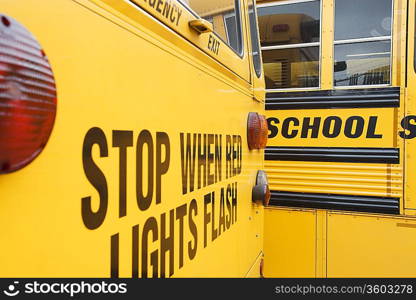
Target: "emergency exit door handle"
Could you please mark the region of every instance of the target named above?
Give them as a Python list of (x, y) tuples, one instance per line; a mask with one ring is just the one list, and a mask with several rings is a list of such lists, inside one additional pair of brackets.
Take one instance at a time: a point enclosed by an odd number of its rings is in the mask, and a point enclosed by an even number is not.
[(213, 32), (213, 24), (208, 21), (204, 19), (194, 19), (196, 20), (192, 20), (189, 22), (189, 26), (200, 34)]

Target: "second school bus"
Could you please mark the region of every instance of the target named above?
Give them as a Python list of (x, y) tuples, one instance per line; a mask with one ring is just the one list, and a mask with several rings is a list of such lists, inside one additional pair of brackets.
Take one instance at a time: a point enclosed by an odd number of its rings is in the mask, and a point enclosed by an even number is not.
[(364, 277), (415, 276), (416, 227), (415, 168), (415, 92), (415, 0), (300, 0), (296, 1), (258, 1), (258, 16), (266, 85), (266, 111), (269, 127), (269, 139), (265, 155), (265, 167), (270, 181), (271, 197), (270, 205), (265, 212), (264, 236), (265, 276), (286, 277)]

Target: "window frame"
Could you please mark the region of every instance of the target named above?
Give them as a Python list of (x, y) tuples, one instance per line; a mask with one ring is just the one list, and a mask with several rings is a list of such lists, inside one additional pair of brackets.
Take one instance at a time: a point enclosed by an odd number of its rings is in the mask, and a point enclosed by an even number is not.
[[(239, 52), (235, 49), (226, 41), (214, 30), (212, 33), (231, 49), (231, 50), (241, 58), (245, 57), (244, 56), (244, 37), (242, 27), (241, 0), (234, 0), (234, 4), (236, 17), (236, 25), (238, 33), (237, 38), (240, 48), (240, 52)], [(205, 19), (202, 17), (196, 12), (185, 2), (181, 0), (178, 0), (187, 10), (197, 18)], [(228, 35), (227, 28), (225, 28), (226, 32), (228, 39)], [(224, 23), (225, 21), (225, 15), (223, 15)], [(227, 15), (233, 14), (231, 13), (227, 13)], [(237, 17), (238, 14), (238, 19)]]
[[(262, 53), (262, 48), (260, 42), (260, 36), (258, 22), (257, 5), (257, 1), (255, 0), (248, 0), (248, 25), (250, 32), (250, 38), (252, 51), (252, 55), (251, 59), (253, 63), (253, 68), (258, 79), (260, 79), (262, 76), (264, 72), (263, 68)], [(255, 30), (255, 35), (257, 36), (258, 48), (258, 54), (260, 58), (260, 70), (255, 66), (256, 64), (254, 57), (255, 57), (254, 52), (254, 41), (252, 41), (252, 30)], [(250, 13), (250, 1), (252, 2), (253, 8), (252, 6), (254, 21), (255, 19), (256, 27), (252, 28), (251, 24)]]
[(388, 87), (392, 86), (393, 74), (392, 75), (393, 67), (393, 49), (394, 45), (393, 40), (394, 20), (394, 16), (395, 0), (391, 0), (392, 4), (391, 11), (391, 36), (385, 36), (371, 37), (350, 39), (338, 40), (335, 39), (336, 10), (336, 0), (334, 0), (333, 14), (334, 20), (334, 28), (333, 51), (333, 68), (335, 65), (335, 46), (340, 45), (364, 43), (371, 42), (375, 42), (390, 41), (390, 73), (389, 84), (360, 85), (355, 85), (335, 86), (335, 70), (333, 70), (333, 80), (332, 84), (334, 89), (350, 89), (371, 88), (375, 88)]
[(257, 9), (265, 7), (271, 7), (283, 5), (311, 2), (319, 2), (320, 6), (319, 11), (320, 15), (319, 16), (320, 25), (319, 30), (319, 42), (303, 43), (282, 45), (272, 46), (260, 46), (261, 51), (276, 50), (289, 49), (304, 48), (315, 47), (319, 47), (319, 57), (318, 61), (319, 67), (319, 82), (318, 86), (312, 87), (286, 88), (264, 89), (268, 92), (291, 91), (304, 91), (317, 90), (321, 89), (322, 81), (322, 27), (323, 5), (323, 0), (286, 0), (284, 1), (275, 2), (267, 3), (261, 3), (257, 5)]

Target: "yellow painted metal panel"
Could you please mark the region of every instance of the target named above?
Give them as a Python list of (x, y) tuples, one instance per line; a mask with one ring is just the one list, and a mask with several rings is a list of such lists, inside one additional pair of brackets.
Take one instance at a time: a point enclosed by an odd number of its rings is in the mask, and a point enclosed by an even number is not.
[(267, 170), (271, 190), (319, 193), (330, 193), (352, 195), (387, 197), (402, 197), (403, 191), (403, 171), (400, 165), (371, 164), (345, 163), (313, 162), (266, 161), (265, 166)]
[(263, 253), (260, 253), (253, 265), (250, 269), (246, 276), (246, 278), (259, 278), (263, 275), (260, 273), (261, 269), (261, 264), (263, 260)]
[(264, 252), (265, 256), (264, 265), (264, 273), (265, 277), (316, 277), (316, 236), (317, 232), (316, 223), (316, 211), (288, 210), (269, 208), (265, 210), (264, 237)]
[(416, 277), (416, 272), (416, 223), (416, 218), (374, 216), (328, 213), (328, 246), (327, 250), (328, 260), (328, 277)]
[[(230, 47), (216, 35), (209, 33), (203, 34), (199, 34), (189, 26), (189, 22), (198, 18), (186, 8), (184, 4), (177, 0), (171, 0), (168, 2), (163, 2), (164, 5), (169, 5), (175, 12), (178, 11), (178, 17), (176, 22), (172, 22), (170, 18), (167, 18), (160, 7), (150, 5), (151, 2), (143, 0), (132, 0), (133, 4), (129, 1), (119, 0), (91, 0), (100, 5), (105, 5), (102, 7), (110, 6), (110, 8), (120, 12), (133, 20), (137, 19), (137, 15), (144, 10), (146, 11), (168, 27), (182, 35), (182, 36), (196, 45), (207, 54), (220, 61), (229, 68), (246, 81), (250, 81), (249, 58), (247, 48), (247, 39), (244, 37), (244, 48), (247, 50), (242, 53), (241, 57)], [(245, 27), (241, 28), (244, 32)], [(213, 47), (214, 43), (218, 46)], [(244, 14), (240, 17), (244, 18)], [(134, 2), (137, 6), (133, 5)]]
[[(119, 277), (130, 277), (136, 273), (134, 260), (138, 259), (137, 270), (140, 275), (145, 264), (151, 276), (154, 264), (157, 275), (212, 277), (245, 277), (262, 249), (263, 208), (251, 202), (251, 191), (256, 179), (257, 170), (262, 168), (263, 151), (248, 151), (246, 135), (247, 114), (251, 111), (263, 112), (263, 104), (253, 100), (252, 87), (233, 72), (250, 67), (243, 62), (231, 72), (217, 61), (142, 11), (137, 10), (134, 22), (114, 10), (103, 9), (86, 0), (72, 1), (43, 0), (41, 10), (36, 0), (2, 0), (2, 12), (24, 24), (38, 38), (51, 63), (58, 87), (58, 113), (54, 129), (46, 148), (34, 162), (18, 172), (0, 176), (0, 245), (0, 277), (109, 277), (112, 257), (118, 257)], [(202, 141), (209, 134), (216, 134), (222, 141), (221, 169), (215, 169), (223, 176), (213, 184), (195, 188), (193, 192), (183, 193), (181, 175), (181, 133), (201, 134)], [(96, 230), (87, 229), (82, 212), (82, 199), (92, 197), (91, 211), (96, 211), (99, 206), (99, 195), (86, 176), (83, 165), (84, 140), (91, 128), (99, 128), (108, 147), (108, 155), (101, 153), (97, 144), (91, 148), (91, 157), (105, 177), (108, 190), (108, 206), (103, 223)], [(149, 167), (156, 158), (147, 154), (151, 144), (156, 152), (158, 131), (166, 133), (170, 144), (170, 161), (168, 171), (161, 176), (160, 204), (153, 198), (149, 209), (139, 209), (136, 196), (140, 174), (151, 174)], [(119, 182), (120, 150), (113, 146), (115, 131), (127, 131), (133, 135), (133, 146), (126, 149), (126, 216), (120, 216), (120, 186)], [(152, 140), (144, 146), (143, 165), (137, 157), (139, 134), (149, 132)], [(143, 193), (150, 192), (149, 183), (154, 180), (152, 192), (157, 193), (156, 174), (142, 177)], [(229, 201), (237, 196), (236, 213), (227, 210), (229, 202), (220, 201), (223, 190)], [(231, 225), (221, 226), (221, 202), (226, 206), (226, 220), (236, 217)], [(162, 241), (163, 234), (166, 240), (173, 236), (174, 246), (164, 254), (161, 249), (171, 244)], [(230, 149), (234, 150), (238, 158), (241, 149), (241, 173)], [(118, 256), (111, 250), (111, 242), (119, 247)], [(161, 157), (167, 156), (166, 148), (161, 147)], [(145, 224), (152, 230), (143, 235)], [(181, 230), (181, 214), (186, 213)], [(196, 244), (197, 248), (195, 256), (190, 255)], [(138, 257), (133, 251), (137, 241)], [(144, 238), (148, 236), (146, 247)]]

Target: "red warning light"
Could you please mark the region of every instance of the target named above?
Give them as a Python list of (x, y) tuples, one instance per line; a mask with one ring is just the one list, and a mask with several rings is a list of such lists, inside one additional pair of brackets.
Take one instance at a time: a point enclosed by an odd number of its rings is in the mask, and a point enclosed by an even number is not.
[(40, 45), (30, 32), (15, 20), (5, 15), (1, 15), (0, 32), (0, 173), (9, 173), (20, 169), (28, 164), (36, 158), (46, 145), (52, 130), (56, 114), (57, 99), (55, 81), (49, 62)]

